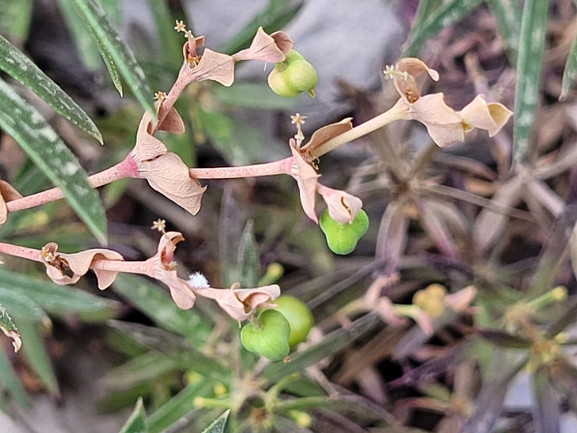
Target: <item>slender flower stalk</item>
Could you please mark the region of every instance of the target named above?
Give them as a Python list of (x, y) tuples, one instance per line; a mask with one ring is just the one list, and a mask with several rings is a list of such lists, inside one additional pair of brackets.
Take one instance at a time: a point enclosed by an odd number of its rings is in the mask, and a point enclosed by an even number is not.
[(258, 177), (285, 174), (290, 174), (294, 159), (292, 156), (281, 160), (266, 163), (234, 167), (199, 168), (190, 168), (190, 175), (197, 179), (226, 179), (239, 178)]
[(368, 134), (389, 124), (398, 120), (409, 119), (406, 112), (400, 109), (400, 100), (392, 108), (385, 112), (343, 133), (332, 138), (313, 149), (310, 150), (313, 157), (317, 158), (343, 145)]

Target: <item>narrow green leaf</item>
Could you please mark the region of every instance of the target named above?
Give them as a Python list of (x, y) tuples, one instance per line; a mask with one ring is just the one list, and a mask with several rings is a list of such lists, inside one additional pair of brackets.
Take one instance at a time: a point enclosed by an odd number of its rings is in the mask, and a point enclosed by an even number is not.
[(202, 433), (223, 433), (225, 430), (226, 424), (231, 410), (227, 410), (209, 425)]
[(27, 37), (32, 8), (32, 0), (2, 0), (0, 3), (0, 33), (23, 40)]
[(0, 390), (3, 393), (7, 392), (22, 406), (29, 409), (32, 405), (31, 401), (27, 393), (14, 370), (10, 361), (3, 350), (0, 349)]
[(19, 323), (22, 321), (32, 322), (36, 324), (40, 323), (46, 326), (50, 326), (51, 321), (47, 315), (38, 305), (33, 299), (27, 296), (11, 290), (10, 286), (0, 285), (0, 302), (10, 315)]
[(559, 99), (562, 100), (566, 99), (567, 96), (577, 74), (577, 35), (573, 40), (570, 49), (568, 57), (566, 62), (562, 79), (562, 86), (561, 93)]
[(285, 25), (289, 23), (300, 10), (303, 5), (302, 1), (295, 3), (290, 0), (269, 0), (267, 6), (260, 12), (235, 35), (230, 40), (225, 46), (220, 47), (219, 51), (224, 53), (231, 54), (249, 46), (259, 27), (263, 27), (264, 32), (270, 33), (282, 29)]
[(86, 24), (72, 3), (66, 0), (58, 0), (59, 9), (65, 22), (67, 28), (71, 34), (76, 46), (80, 59), (87, 68), (92, 71), (98, 71), (102, 66), (102, 57), (98, 48), (93, 39), (90, 32), (86, 32)]
[(38, 67), (7, 40), (0, 35), (0, 68), (27, 87), (35, 93), (56, 111), (69, 121), (95, 138), (101, 143), (103, 142), (102, 136), (97, 127), (87, 114), (53, 81), (41, 71)]
[(29, 321), (19, 321), (19, 330), (22, 337), (23, 344), (22, 349), (27, 362), (50, 393), (54, 395), (59, 395), (59, 389), (55, 375), (52, 366), (49, 355), (46, 349), (37, 324)]
[[(93, 35), (107, 66), (114, 65), (142, 106), (153, 115), (155, 115), (155, 110), (152, 101), (152, 93), (147, 83), (143, 70), (138, 64), (132, 52), (129, 48), (122, 40), (110, 22), (106, 14), (97, 0), (67, 0), (73, 2), (80, 14), (86, 22)], [(114, 75), (111, 75), (114, 82)], [(122, 94), (121, 90), (118, 91)]]
[(545, 40), (549, 0), (527, 0), (524, 6), (521, 27), (520, 42), (516, 74), (515, 105), (514, 111), (515, 115), (514, 134), (514, 158), (519, 161), (528, 158), (529, 137), (530, 129), (533, 124), (540, 86), (540, 81)]
[(133, 411), (129, 418), (126, 422), (122, 428), (119, 433), (148, 433), (148, 431), (142, 398), (139, 398)]
[(253, 221), (249, 220), (246, 224), (240, 239), (238, 252), (237, 269), (237, 280), (241, 285), (242, 288), (254, 287), (257, 283), (259, 271), (259, 263), (253, 229)]
[(213, 391), (214, 381), (203, 378), (196, 383), (188, 385), (166, 403), (149, 416), (147, 420), (150, 433), (159, 433), (175, 423), (195, 409), (191, 403), (195, 397), (208, 397)]
[[(5, 335), (13, 340), (14, 351), (17, 352), (20, 348), (22, 344), (19, 332), (12, 319), (10, 315), (6, 311), (0, 302), (0, 329)], [(0, 348), (0, 352), (4, 353), (3, 352)]]
[(109, 323), (113, 328), (129, 336), (141, 345), (161, 352), (176, 360), (183, 369), (191, 369), (206, 377), (223, 382), (229, 382), (231, 373), (229, 368), (224, 366), (215, 358), (206, 355), (198, 349), (190, 345), (187, 341), (180, 337), (163, 330), (155, 327), (112, 320)]
[(497, 329), (481, 329), (477, 331), (479, 335), (488, 341), (496, 345), (501, 347), (514, 348), (529, 348), (534, 344), (531, 340), (522, 338)]
[(177, 307), (171, 298), (160, 287), (149, 282), (143, 278), (126, 275), (118, 275), (112, 287), (114, 291), (129, 301), (131, 305), (138, 309), (150, 317), (158, 326), (182, 336), (195, 345), (202, 345), (206, 340), (211, 330), (208, 325), (204, 323), (196, 310), (183, 310)]
[(84, 320), (107, 320), (113, 317), (116, 313), (119, 303), (96, 296), (72, 287), (60, 286), (46, 279), (39, 279), (0, 268), (0, 289), (5, 288), (13, 293), (33, 299), (35, 304), (50, 314), (77, 314)]
[(176, 371), (179, 367), (175, 360), (171, 358), (167, 355), (156, 351), (149, 351), (109, 371), (101, 382), (107, 392), (114, 392), (129, 389), (135, 385), (140, 383), (151, 382), (160, 377), (169, 373)]
[(215, 86), (211, 90), (211, 94), (219, 101), (225, 104), (241, 108), (279, 110), (294, 111), (296, 106), (296, 100), (291, 98), (282, 97), (277, 95), (265, 84), (261, 84), (250, 82), (235, 82), (231, 87)]
[(437, 35), (440, 31), (464, 17), (475, 7), (482, 1), (480, 0), (450, 0), (441, 6), (431, 11), (428, 15), (420, 14), (423, 20), (414, 24), (405, 44), (404, 57), (414, 57), (418, 56), (420, 49), (427, 39)]
[(317, 362), (342, 350), (355, 340), (382, 323), (378, 315), (374, 313), (370, 313), (352, 323), (349, 327), (340, 329), (325, 336), (321, 342), (303, 351), (290, 355), (292, 360), (288, 363), (273, 363), (264, 369), (262, 376), (273, 383), (275, 383), (282, 378), (291, 374), (302, 371), (307, 367)]
[(165, 65), (169, 65), (176, 73), (183, 61), (182, 48), (181, 48), (185, 41), (181, 34), (177, 33), (174, 29), (174, 25), (175, 21), (168, 8), (165, 0), (148, 0), (148, 4), (154, 18), (154, 23), (157, 35), (160, 45)]
[(487, 0), (487, 3), (492, 13), (496, 20), (497, 26), (499, 33), (506, 45), (511, 63), (515, 63), (517, 58), (519, 42), (519, 38), (521, 18), (521, 11), (518, 0)]
[(98, 240), (102, 243), (106, 243), (106, 218), (98, 194), (88, 183), (86, 174), (75, 157), (53, 130), (36, 110), (19, 97), (13, 89), (4, 81), (0, 79), (0, 127), (15, 139), (31, 159), (49, 178), (54, 184), (62, 190), (65, 197), (77, 214), (85, 223)]
[(547, 368), (540, 368), (532, 375), (533, 393), (536, 403), (532, 408), (533, 418), (535, 425), (536, 431), (547, 433), (560, 432), (560, 410), (558, 402), (558, 396), (550, 381)]

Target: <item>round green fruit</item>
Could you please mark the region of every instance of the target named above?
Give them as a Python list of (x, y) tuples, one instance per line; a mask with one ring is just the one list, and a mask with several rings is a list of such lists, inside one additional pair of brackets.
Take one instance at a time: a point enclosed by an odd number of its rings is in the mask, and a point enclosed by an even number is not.
[(290, 349), (288, 341), (290, 333), (290, 326), (288, 321), (283, 314), (271, 309), (266, 309), (258, 317), (259, 327), (249, 321), (241, 330), (240, 336), (242, 345), (250, 352), (263, 356), (273, 361), (278, 361), (288, 356)]
[(288, 341), (290, 348), (294, 347), (305, 340), (310, 330), (314, 324), (314, 319), (312, 313), (303, 301), (295, 297), (287, 295), (282, 295), (274, 301), (278, 307), (274, 310), (283, 314), (288, 321), (290, 326), (290, 335)]
[(329, 247), (335, 254), (344, 255), (348, 254), (353, 251), (356, 246), (358, 241), (368, 229), (369, 225), (369, 220), (365, 211), (360, 209), (351, 223), (339, 223), (331, 218), (327, 210), (323, 212), (319, 221), (321, 229), (325, 235)]
[(268, 77), (268, 82), (269, 86), (277, 95), (285, 97), (294, 97), (298, 96), (302, 92), (296, 89), (289, 84), (285, 78), (282, 72), (281, 72), (275, 68), (271, 72)]
[(293, 97), (305, 91), (309, 92), (309, 94), (314, 95), (314, 89), (318, 82), (318, 76), (315, 69), (301, 54), (294, 50), (290, 50), (286, 55), (284, 61), (277, 63), (269, 75), (268, 80), (269, 85), (273, 91), (281, 96), (289, 97)]

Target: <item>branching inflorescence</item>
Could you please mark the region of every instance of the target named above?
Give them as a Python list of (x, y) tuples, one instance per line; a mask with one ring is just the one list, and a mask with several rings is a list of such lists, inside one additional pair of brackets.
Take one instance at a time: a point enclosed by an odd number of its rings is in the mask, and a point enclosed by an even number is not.
[[(297, 113), (292, 119), (298, 133), (287, 142), (292, 156), (275, 162), (238, 167), (202, 168), (188, 168), (177, 154), (170, 152), (155, 135), (159, 130), (177, 134), (184, 133), (184, 122), (173, 106), (187, 85), (195, 81), (212, 80), (229, 87), (233, 82), (235, 62), (257, 60), (285, 65), (272, 71), (278, 75), (289, 69), (291, 76), (289, 97), (305, 91), (312, 95), (317, 74), (300, 55), (292, 50), (293, 42), (284, 32), (276, 32), (270, 35), (259, 29), (249, 48), (232, 55), (219, 53), (203, 47), (205, 37), (195, 37), (179, 20), (174, 29), (184, 34), (186, 41), (183, 46), (183, 63), (173, 87), (167, 93), (157, 92), (155, 97), (156, 116), (145, 112), (138, 127), (135, 146), (122, 162), (89, 178), (90, 185), (95, 188), (123, 178), (145, 178), (151, 187), (194, 215), (199, 211), (205, 189), (198, 180), (278, 175), (282, 174), (292, 176), (298, 184), (302, 207), (308, 218), (319, 224), (316, 209), (316, 193), (320, 194), (328, 207), (320, 221), (330, 245), (336, 235), (343, 251), (350, 252), (366, 229), (356, 226), (362, 206), (360, 199), (345, 192), (332, 189), (318, 183), (317, 162), (319, 157), (340, 146), (397, 120), (418, 120), (424, 124), (434, 142), (442, 147), (461, 141), (471, 128), (486, 129), (491, 136), (499, 132), (512, 113), (500, 103), (487, 103), (481, 94), (461, 111), (456, 111), (446, 105), (442, 93), (421, 96), (415, 78), (424, 73), (434, 80), (438, 80), (438, 73), (416, 58), (406, 58), (386, 69), (385, 76), (392, 79), (400, 98), (390, 110), (354, 128), (349, 118), (316, 130), (307, 142), (301, 127), (307, 118)], [(240, 321), (253, 317), (257, 309), (270, 308), (281, 292), (278, 284), (255, 288), (241, 288), (236, 284), (229, 290), (213, 288), (200, 276), (195, 273), (188, 281), (177, 276), (177, 266), (174, 256), (176, 245), (184, 239), (180, 232), (165, 232), (164, 221), (158, 220), (153, 227), (162, 233), (156, 255), (144, 261), (125, 261), (119, 253), (106, 249), (93, 249), (73, 254), (59, 253), (57, 243), (48, 243), (40, 251), (0, 242), (0, 252), (44, 263), (48, 275), (57, 285), (73, 284), (91, 269), (96, 275), (100, 290), (109, 287), (119, 272), (142, 274), (163, 282), (169, 287), (172, 298), (181, 309), (193, 308), (197, 295), (213, 299), (234, 319)], [(0, 223), (4, 223), (9, 213), (51, 202), (64, 196), (58, 188), (24, 197), (20, 196), (8, 183), (0, 184)], [(316, 75), (303, 78), (303, 84), (298, 87), (295, 80), (300, 64), (305, 73)], [(335, 224), (322, 224), (327, 217)], [(369, 221), (361, 218), (366, 226)], [(393, 314), (385, 314), (390, 320)]]

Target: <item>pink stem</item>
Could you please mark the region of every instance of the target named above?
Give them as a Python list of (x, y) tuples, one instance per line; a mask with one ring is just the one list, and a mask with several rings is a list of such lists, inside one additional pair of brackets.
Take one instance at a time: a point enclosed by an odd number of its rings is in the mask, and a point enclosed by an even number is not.
[[(130, 153), (123, 161), (107, 169), (88, 177), (88, 182), (94, 189), (104, 185), (123, 178), (130, 177), (139, 177), (136, 164)], [(6, 203), (8, 212), (14, 212), (30, 208), (61, 199), (65, 196), (60, 188), (52, 188), (52, 189), (44, 191), (14, 200)]]
[(23, 258), (34, 261), (40, 262), (44, 262), (42, 258), (39, 250), (0, 242), (0, 253), (8, 254), (9, 255)]
[(293, 157), (289, 157), (281, 160), (267, 163), (236, 167), (197, 168), (190, 168), (190, 174), (197, 179), (222, 179), (237, 178), (256, 177), (283, 174), (290, 174), (291, 172), (293, 161)]
[(154, 278), (154, 272), (150, 270), (152, 267), (149, 261), (123, 261), (117, 260), (97, 259), (92, 261), (89, 269), (98, 270), (113, 271), (136, 274), (146, 275), (150, 277)]

